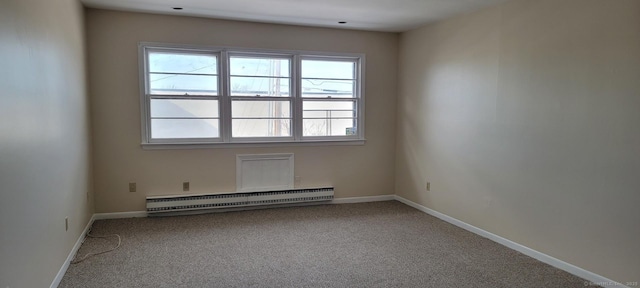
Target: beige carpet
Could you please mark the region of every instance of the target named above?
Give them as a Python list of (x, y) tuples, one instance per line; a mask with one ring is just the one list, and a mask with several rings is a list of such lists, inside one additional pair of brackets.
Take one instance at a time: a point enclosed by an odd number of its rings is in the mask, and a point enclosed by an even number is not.
[[(481, 237), (454, 226), (396, 201), (371, 203), (312, 206), (172, 217), (101, 220), (94, 223), (92, 233), (97, 235), (117, 233), (122, 236), (122, 246), (114, 252), (96, 256), (70, 266), (59, 287), (405, 287), (584, 287), (586, 281)], [(117, 243), (117, 239), (87, 239), (79, 251), (80, 255), (106, 249)]]

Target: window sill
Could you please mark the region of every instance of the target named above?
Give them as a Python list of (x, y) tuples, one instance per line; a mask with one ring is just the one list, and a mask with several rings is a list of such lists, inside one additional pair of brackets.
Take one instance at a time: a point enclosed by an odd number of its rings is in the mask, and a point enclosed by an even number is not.
[(265, 147), (284, 147), (307, 146), (360, 146), (365, 144), (366, 139), (357, 139), (355, 140), (323, 140), (288, 142), (249, 142), (227, 143), (142, 143), (141, 146), (143, 150), (157, 150), (180, 149), (195, 149), (228, 148), (242, 148)]

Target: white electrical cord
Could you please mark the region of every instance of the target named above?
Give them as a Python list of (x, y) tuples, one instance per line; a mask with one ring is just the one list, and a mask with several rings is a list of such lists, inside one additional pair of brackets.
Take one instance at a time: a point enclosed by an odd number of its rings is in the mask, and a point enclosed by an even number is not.
[[(116, 247), (103, 251), (95, 253), (90, 253), (78, 259), (74, 258), (75, 259), (70, 262), (72, 264), (77, 264), (89, 258), (90, 257), (106, 253), (113, 251), (117, 249), (121, 246), (121, 239), (120, 235), (116, 234), (101, 236), (97, 236), (89, 234), (87, 234), (87, 237), (93, 238), (97, 238), (106, 239), (110, 237), (116, 236), (118, 239), (118, 243)], [(77, 258), (77, 253), (76, 256)]]

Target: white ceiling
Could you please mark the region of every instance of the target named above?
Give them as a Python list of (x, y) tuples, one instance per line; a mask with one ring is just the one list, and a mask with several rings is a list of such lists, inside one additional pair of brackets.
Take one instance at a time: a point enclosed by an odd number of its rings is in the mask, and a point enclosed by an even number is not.
[[(506, 0), (136, 0), (81, 0), (84, 5), (88, 7), (163, 14), (196, 16), (223, 19), (311, 26), (366, 30), (396, 32), (407, 31), (438, 20), (505, 2)], [(173, 10), (172, 7), (183, 7), (180, 11)], [(338, 24), (339, 21), (347, 21), (347, 24)]]

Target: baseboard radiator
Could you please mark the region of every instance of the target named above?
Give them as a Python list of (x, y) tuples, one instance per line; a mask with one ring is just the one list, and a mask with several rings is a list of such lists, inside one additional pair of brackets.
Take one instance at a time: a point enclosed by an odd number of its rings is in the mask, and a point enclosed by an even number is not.
[(331, 201), (334, 197), (334, 187), (325, 187), (323, 188), (297, 189), (293, 189), (274, 191), (239, 193), (213, 194), (182, 196), (161, 196), (147, 197), (146, 202), (147, 211), (150, 216), (159, 216), (163, 214), (182, 214), (178, 212), (209, 212), (206, 210), (235, 210), (239, 208), (263, 207), (270, 205), (282, 206), (288, 204), (311, 203), (325, 201)]

